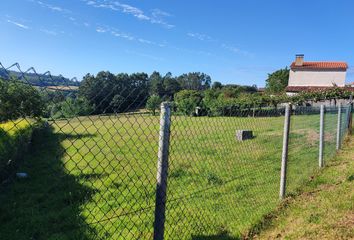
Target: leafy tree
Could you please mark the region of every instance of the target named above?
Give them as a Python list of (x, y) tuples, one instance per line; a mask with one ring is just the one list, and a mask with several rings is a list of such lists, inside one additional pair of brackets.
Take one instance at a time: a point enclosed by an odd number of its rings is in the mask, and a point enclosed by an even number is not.
[(160, 97), (156, 95), (152, 95), (152, 97), (151, 95), (147, 101), (146, 106), (146, 107), (149, 111), (153, 111), (152, 112), (155, 117), (156, 111), (159, 107), (161, 103), (161, 99)]
[(271, 94), (278, 94), (283, 93), (288, 84), (289, 74), (289, 70), (286, 66), (286, 68), (278, 70), (270, 74), (268, 74), (268, 77), (266, 81), (266, 91)]
[(118, 112), (122, 112), (123, 110), (124, 105), (126, 102), (126, 100), (122, 95), (116, 94), (113, 98), (111, 102), (110, 103), (110, 107), (113, 111), (113, 112), (117, 113)]
[(177, 78), (177, 80), (180, 85), (182, 89), (191, 90), (204, 90), (210, 88), (211, 83), (211, 79), (210, 76), (204, 73), (196, 72), (190, 72), (192, 73), (184, 74), (182, 75)]
[(16, 79), (8, 80), (4, 80), (0, 79), (0, 119), (1, 121), (23, 117), (38, 117), (42, 116), (45, 106), (44, 102), (38, 90), (35, 88)]
[(59, 103), (51, 105), (51, 117), (54, 118), (69, 118), (88, 115), (93, 111), (93, 109), (89, 104), (87, 100), (82, 98), (76, 98), (76, 99), (69, 97), (68, 97), (63, 101)]
[(222, 83), (215, 81), (217, 82), (213, 82), (212, 87), (212, 89), (221, 89), (223, 87)]
[(200, 91), (192, 90), (182, 90), (175, 95), (175, 101), (177, 105), (178, 110), (183, 113), (187, 115), (192, 115), (197, 107), (203, 107), (202, 105), (202, 101), (203, 97), (201, 92)]
[(94, 113), (99, 114), (103, 113), (124, 112), (143, 107), (145, 104), (149, 95), (149, 76), (145, 73), (135, 73), (130, 75), (122, 73), (115, 75), (109, 72), (100, 72), (95, 76), (89, 74), (85, 76), (79, 88), (79, 96), (85, 98), (94, 109)]
[(114, 83), (115, 79), (115, 76), (109, 72), (99, 72), (96, 77), (92, 75), (88, 74), (84, 77), (80, 86), (79, 89), (80, 96), (84, 97), (90, 104), (91, 106), (95, 106), (95, 113), (102, 113), (106, 112), (110, 105), (110, 103), (115, 94), (114, 95), (113, 90), (117, 87)]
[(161, 97), (163, 96), (165, 91), (164, 92), (163, 78), (159, 72), (154, 71), (150, 76), (149, 78), (150, 84), (150, 89), (149, 94), (152, 95), (157, 95)]
[(174, 95), (179, 91), (181, 90), (180, 84), (177, 82), (176, 78), (173, 78), (171, 73), (167, 73), (164, 77), (163, 79), (164, 97), (167, 100), (173, 100)]
[(219, 99), (223, 99), (222, 92), (222, 90), (217, 88), (212, 88), (214, 89), (209, 89), (204, 92), (203, 104), (210, 116), (211, 115), (220, 115), (219, 111), (218, 113), (220, 103)]

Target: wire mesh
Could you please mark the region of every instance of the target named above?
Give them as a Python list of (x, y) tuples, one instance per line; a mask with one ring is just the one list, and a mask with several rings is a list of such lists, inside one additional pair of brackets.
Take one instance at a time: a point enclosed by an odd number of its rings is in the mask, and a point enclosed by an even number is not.
[[(279, 162), (281, 155), (281, 146), (283, 117), (252, 117), (252, 111), (245, 111), (242, 117), (227, 116), (221, 117), (196, 117), (172, 116), (170, 156), (170, 172), (167, 211), (166, 236), (170, 239), (186, 239), (191, 235), (198, 237), (227, 234), (238, 236), (277, 205)], [(236, 130), (248, 130), (253, 132), (253, 137), (243, 141), (237, 141)], [(269, 111), (269, 116), (278, 111)]]
[[(85, 84), (59, 77), (53, 77), (50, 73), (38, 74), (33, 68), (23, 71), (17, 63), (7, 68), (0, 64), (1, 86), (9, 93), (0, 103), (0, 167), (1, 187), (0, 204), (2, 229), (0, 235), (3, 239), (152, 239), (154, 233), (157, 163), (159, 144), (160, 117), (147, 112), (144, 108), (148, 97), (146, 76), (137, 74), (133, 75), (101, 73), (102, 82), (96, 83), (93, 75), (85, 76)], [(182, 114), (172, 105), (170, 136), (165, 229), (165, 239), (201, 239), (229, 237), (240, 238), (279, 205), (278, 197), (285, 108), (225, 108), (216, 115), (193, 117)], [(289, 193), (295, 190), (310, 177), (318, 165), (319, 107), (296, 107), (291, 116), (288, 175), (287, 181)], [(333, 157), (336, 151), (337, 107), (326, 107), (325, 118), (325, 162)], [(341, 121), (341, 137), (345, 136), (348, 124), (347, 106), (343, 106)], [(42, 104), (46, 107), (41, 115), (33, 111)], [(88, 102), (81, 98), (83, 88), (87, 88), (84, 95)], [(87, 90), (96, 85), (95, 91)], [(16, 178), (16, 173), (24, 173)]]
[(320, 107), (295, 107), (292, 113), (291, 119), (289, 141), (288, 173), (287, 178), (287, 189), (289, 193), (295, 192), (311, 175), (318, 166), (319, 141), (320, 117)]
[(330, 107), (326, 107), (325, 110), (324, 131), (324, 161), (325, 163), (335, 156), (336, 152), (336, 142), (337, 134), (338, 114), (338, 107), (334, 106)]

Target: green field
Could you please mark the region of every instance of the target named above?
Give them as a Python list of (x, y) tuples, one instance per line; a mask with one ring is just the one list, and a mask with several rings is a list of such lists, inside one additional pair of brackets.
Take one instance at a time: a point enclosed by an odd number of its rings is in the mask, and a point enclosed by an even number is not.
[[(31, 153), (25, 158), (25, 162), (20, 170), (29, 173), (30, 178), (17, 180), (0, 195), (0, 222), (2, 226), (0, 233), (1, 239), (151, 239), (153, 232), (157, 153), (158, 147), (159, 118), (141, 114), (124, 116), (93, 116), (50, 122), (52, 130), (35, 132)], [(220, 117), (193, 117), (172, 116), (170, 158), (165, 235), (167, 239), (210, 239), (214, 238), (235, 239), (245, 233), (278, 205), (279, 178), (284, 117), (252, 118)], [(318, 137), (319, 115), (308, 115), (292, 117), (290, 144), (288, 189), (293, 192), (305, 181), (309, 178), (318, 164)], [(335, 114), (326, 116), (326, 142), (325, 155), (326, 161), (332, 156), (335, 142)], [(242, 142), (236, 141), (234, 132), (238, 129), (249, 129), (254, 132), (255, 138)]]

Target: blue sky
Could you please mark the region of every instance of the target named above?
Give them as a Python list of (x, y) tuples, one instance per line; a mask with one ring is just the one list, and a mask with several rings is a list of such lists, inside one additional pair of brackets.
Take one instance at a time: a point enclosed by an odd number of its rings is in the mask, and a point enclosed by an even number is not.
[(61, 74), (69, 78), (76, 77), (80, 79), (87, 73), (95, 74), (102, 70), (108, 70), (114, 73), (125, 72), (145, 72), (150, 73), (156, 70), (164, 74), (170, 71), (175, 75), (192, 71), (200, 71), (209, 74), (213, 80), (225, 83), (243, 84), (263, 86), (268, 73), (291, 64), (296, 53), (304, 53), (306, 60), (323, 60), (346, 61), (350, 67), (346, 82), (354, 82), (354, 13), (354, 0), (311, 0), (285, 0), (281, 1), (271, 0), (197, 0), (193, 1), (189, 0), (67, 0), (0, 0), (0, 25), (2, 32), (0, 39), (0, 62), (7, 66), (18, 61), (23, 69), (34, 67), (40, 72), (50, 71), (54, 74)]

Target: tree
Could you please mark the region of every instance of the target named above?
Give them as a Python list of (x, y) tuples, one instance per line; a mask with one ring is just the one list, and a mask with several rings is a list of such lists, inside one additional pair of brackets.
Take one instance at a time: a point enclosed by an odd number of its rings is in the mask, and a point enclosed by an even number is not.
[(183, 90), (175, 94), (175, 101), (177, 105), (178, 110), (183, 113), (187, 115), (192, 115), (197, 107), (202, 107), (202, 102), (203, 96), (201, 92), (200, 91), (192, 90)]
[(152, 97), (151, 95), (147, 101), (146, 106), (146, 108), (150, 111), (152, 111), (153, 115), (154, 117), (156, 113), (156, 111), (159, 107), (161, 103), (161, 99), (160, 97), (156, 95), (152, 95)]
[(221, 89), (223, 87), (222, 83), (216, 81), (216, 83), (215, 81), (212, 85), (212, 89)]
[(208, 115), (218, 115), (219, 105), (219, 99), (222, 94), (222, 90), (217, 88), (213, 88), (205, 91), (204, 94), (203, 103), (208, 113)]
[(266, 91), (271, 94), (278, 94), (283, 93), (288, 84), (289, 74), (289, 70), (286, 66), (286, 68), (278, 70), (270, 74), (268, 74), (268, 77), (266, 81)]
[(180, 84), (177, 82), (176, 78), (172, 77), (172, 75), (170, 72), (166, 74), (163, 79), (164, 94), (164, 98), (167, 100), (173, 100), (174, 95), (179, 91), (181, 90)]
[(204, 90), (209, 89), (211, 84), (211, 80), (210, 76), (204, 73), (196, 72), (190, 72), (192, 73), (184, 74), (182, 75), (177, 78), (177, 80), (182, 89), (191, 90)]
[(41, 117), (44, 111), (45, 104), (38, 90), (32, 86), (31, 86), (16, 79), (6, 80), (0, 79), (0, 121), (2, 121), (24, 117)]
[(67, 97), (65, 100), (59, 103), (53, 104), (51, 107), (51, 112), (50, 114), (52, 118), (73, 118), (73, 117), (89, 115), (93, 110), (93, 109), (89, 104), (86, 99), (80, 98), (75, 98)]
[(112, 109), (114, 113), (122, 112), (124, 110), (123, 107), (126, 100), (125, 101), (124, 97), (118, 94), (115, 94), (113, 98), (111, 102), (110, 101), (110, 106)]
[(113, 92), (117, 90), (118, 86), (115, 82), (116, 78), (111, 72), (105, 72), (101, 71), (95, 76), (88, 74), (84, 77), (80, 86), (79, 89), (80, 96), (84, 97), (89, 102), (91, 106), (95, 106), (95, 113), (99, 114), (100, 113), (110, 112), (110, 103), (115, 94)]
[(79, 96), (85, 98), (94, 109), (95, 114), (119, 112), (124, 112), (143, 107), (144, 106), (149, 95), (149, 76), (145, 73), (134, 73), (130, 75), (123, 73), (115, 75), (109, 72), (100, 72), (95, 76), (89, 74), (84, 77), (79, 89)]
[(150, 83), (150, 87), (149, 92), (150, 96), (155, 95), (157, 95), (161, 97), (165, 94), (164, 93), (163, 79), (159, 72), (155, 71), (150, 75), (149, 79)]

